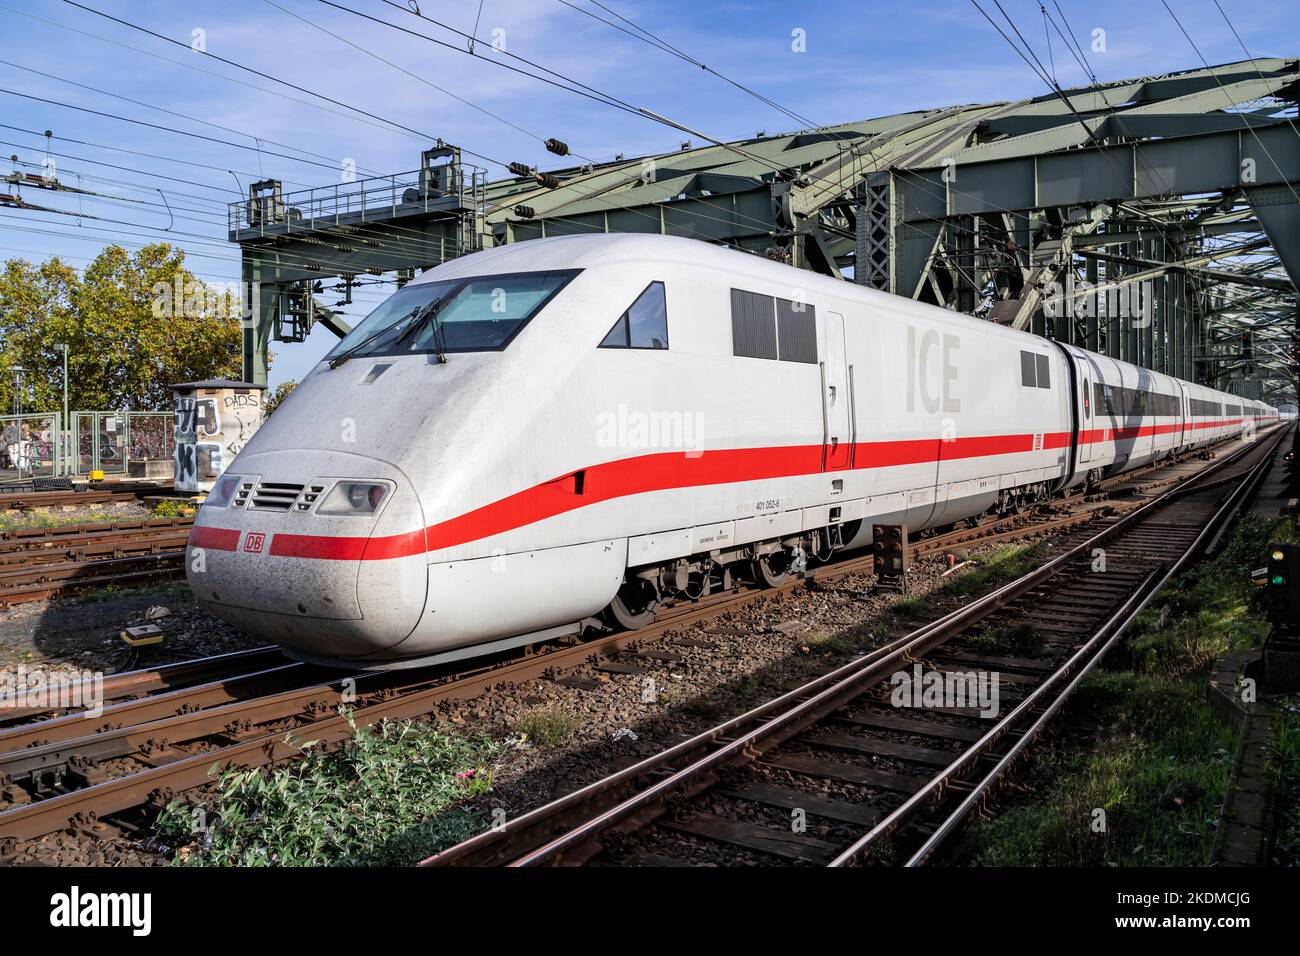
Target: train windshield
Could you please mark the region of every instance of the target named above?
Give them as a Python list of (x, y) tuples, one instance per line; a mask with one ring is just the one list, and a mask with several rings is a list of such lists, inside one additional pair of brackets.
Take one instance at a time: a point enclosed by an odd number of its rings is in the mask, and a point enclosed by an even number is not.
[(580, 270), (553, 271), (474, 277), (410, 284), (399, 290), (361, 321), (325, 358), (330, 361), (346, 354), (350, 357), (451, 352), (492, 351), (504, 349), (523, 328)]

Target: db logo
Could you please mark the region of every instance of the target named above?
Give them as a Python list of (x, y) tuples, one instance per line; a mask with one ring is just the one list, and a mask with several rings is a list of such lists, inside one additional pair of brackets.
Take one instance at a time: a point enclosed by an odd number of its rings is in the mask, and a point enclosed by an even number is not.
[(260, 532), (250, 532), (246, 534), (244, 546), (244, 551), (250, 553), (262, 553), (265, 540), (265, 534)]

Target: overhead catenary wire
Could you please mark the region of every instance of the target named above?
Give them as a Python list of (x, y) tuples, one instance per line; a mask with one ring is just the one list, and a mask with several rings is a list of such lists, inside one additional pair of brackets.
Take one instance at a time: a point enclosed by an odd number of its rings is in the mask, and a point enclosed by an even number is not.
[[(306, 17), (271, 0), (263, 0), (269, 5), (321, 32), (385, 64), (411, 78), (539, 142), (546, 144), (546, 138), (521, 126), (514, 122), (447, 89), (432, 82), (426, 78), (334, 32)], [(593, 163), (588, 157), (574, 153), (581, 158)]]
[[(114, 21), (149, 34), (177, 45), (186, 46), (179, 41), (168, 38), (149, 29), (129, 22), (121, 18), (112, 16), (93, 9), (82, 4), (75, 2), (75, 0), (66, 0), (70, 5), (107, 18)], [(708, 139), (716, 145), (729, 149), (742, 155), (749, 159), (757, 161), (764, 164), (775, 171), (781, 172), (783, 168), (771, 163), (760, 157), (755, 156), (730, 144), (723, 143), (697, 131), (693, 131), (695, 135), (699, 135), (703, 138)], [(224, 58), (216, 57), (223, 62), (227, 62), (242, 69), (247, 69), (260, 75), (277, 82), (281, 82), (312, 95), (322, 95), (314, 93), (314, 91), (308, 90), (304, 87), (300, 87), (295, 84), (290, 84), (262, 71), (253, 70), (253, 68), (245, 67), (241, 64), (238, 64), (233, 61), (227, 60)], [(481, 158), (500, 166), (504, 168), (508, 168), (508, 164), (501, 162), (501, 161), (467, 149), (462, 149), (462, 151), (469, 155)], [(663, 118), (655, 114), (655, 116), (658, 120), (680, 128), (680, 124), (676, 124)], [(231, 143), (225, 145), (232, 145), (240, 148), (251, 149), (254, 147), (249, 147), (243, 144)], [(129, 122), (143, 122), (125, 117), (114, 117), (119, 119), (123, 119)], [(295, 157), (284, 156), (283, 158), (293, 159), (300, 162), (307, 162), (306, 160), (302, 160)], [(416, 34), (434, 42), (442, 42), (421, 34)], [(323, 97), (324, 99), (337, 103), (340, 101), (335, 101), (328, 97)], [(577, 188), (573, 189), (581, 195), (582, 191)], [(283, 155), (271, 152), (267, 151), (271, 155)], [(263, 151), (258, 148), (259, 157)], [(56, 104), (61, 105), (70, 106), (70, 104)], [(419, 134), (417, 131), (417, 135), (423, 136), (426, 134)], [(309, 151), (299, 150), (301, 152), (307, 152)], [(215, 138), (208, 138), (217, 141)], [(69, 107), (74, 109), (79, 107)], [(145, 124), (148, 125), (157, 125), (155, 124)], [(348, 108), (356, 109), (357, 108), (349, 107)], [(386, 23), (386, 21), (377, 21), (382, 22)], [(28, 95), (26, 94), (17, 94), (20, 95)], [(348, 104), (340, 104), (345, 106)], [(244, 135), (251, 135), (249, 134), (241, 134)], [(12, 93), (13, 91), (6, 91)], [(322, 165), (317, 163), (315, 165)], [(391, 26), (395, 25), (387, 24)]]
[(600, 2), (591, 0), (593, 4), (632, 28), (632, 30), (604, 18), (568, 0), (557, 0), (561, 4), (665, 52), (720, 79), (797, 122), (809, 127), (817, 127), (823, 125), (789, 109), (757, 91), (734, 80), (693, 57)]
[[(1218, 77), (1212, 70), (1208, 62), (1180, 19), (1166, 0), (1160, 1), (1170, 15), (1207, 70), (1210, 70), (1215, 83), (1224, 94), (1231, 107), (1237, 105)], [(1275, 169), (1281, 174), (1282, 167), (1274, 158), (1253, 126), (1247, 123), (1247, 129)], [(1300, 205), (1300, 195), (1288, 177), (1283, 176), (1283, 180), (1296, 202)]]
[[(175, 157), (168, 157), (115, 145), (72, 138), (55, 134), (50, 137), (59, 141), (87, 147), (123, 153), (174, 165), (182, 165), (256, 178), (261, 174), (242, 170), (233, 170), (228, 168)], [(216, 191), (226, 194), (233, 193), (238, 196), (244, 196), (243, 190), (233, 190), (228, 186), (218, 186), (169, 176), (154, 172), (148, 172), (151, 177), (166, 179)], [(1, 128), (34, 136), (43, 137), (43, 133), (21, 127), (0, 123)], [(125, 170), (132, 169), (84, 157), (68, 157), (95, 164)], [(282, 182), (292, 185), (306, 187), (306, 183), (281, 177)]]
[(287, 154), (264, 150), (259, 147), (225, 140), (199, 133), (176, 130), (170, 127), (91, 108), (80, 106), (5, 88), (0, 88), (1, 93), (47, 104), (154, 129), (190, 138), (194, 138), (258, 153), (275, 156), (308, 165), (334, 170), (339, 169), (339, 163), (326, 163)]
[[(1254, 56), (1247, 47), (1238, 30), (1220, 4), (1218, 0), (1214, 0), (1215, 5), (1230, 30), (1250, 62), (1254, 65), (1257, 74), (1262, 81), (1264, 77), (1258, 66)], [(1286, 116), (1287, 122), (1295, 134), (1300, 137), (1300, 129), (1292, 117)]]
[(343, 110), (333, 109), (327, 106), (286, 94), (278, 90), (252, 83), (190, 63), (164, 56), (155, 52), (121, 42), (94, 32), (79, 29), (70, 25), (43, 17), (0, 3), (0, 9), (82, 36), (189, 70), (232, 83), (336, 116), (362, 122), (374, 128), (391, 131), (389, 126)]
[[(568, 91), (630, 114), (652, 119), (657, 122), (679, 129), (683, 127), (659, 115), (643, 109), (572, 78), (508, 51), (501, 51), (502, 56), (524, 63), (551, 76), (530, 72), (497, 59), (489, 59), (465, 48), (351, 8), (330, 0), (317, 0), (323, 4), (422, 39), (454, 51)], [(705, 134), (697, 133), (711, 142), (781, 174), (785, 173), (785, 168), (740, 148)], [(382, 0), (387, 4), (467, 39), (473, 39), (469, 34), (408, 7), (404, 7), (389, 0)]]
[[(388, 125), (396, 130), (401, 130), (427, 140), (434, 139), (429, 134), (318, 92), (265, 72), (203, 49), (194, 51), (217, 61), (314, 97)], [(106, 13), (73, 0), (62, 0), (72, 6), (188, 50), (193, 48), (188, 44), (122, 18)]]

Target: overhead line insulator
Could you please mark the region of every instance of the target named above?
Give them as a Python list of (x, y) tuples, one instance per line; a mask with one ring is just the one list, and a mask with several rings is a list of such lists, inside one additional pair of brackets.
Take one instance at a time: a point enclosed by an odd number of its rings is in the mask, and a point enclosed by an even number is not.
[(555, 138), (549, 138), (544, 143), (545, 147), (551, 152), (560, 156), (565, 156), (569, 154), (570, 150), (567, 144)]
[(553, 174), (539, 172), (533, 175), (537, 182), (544, 187), (550, 189), (558, 188), (561, 184), (560, 179)]
[(525, 205), (516, 205), (513, 210), (514, 214), (522, 219), (531, 219), (535, 217), (535, 211), (533, 207)]
[(511, 162), (508, 167), (513, 174), (523, 177), (528, 177), (533, 175), (533, 169), (526, 164), (517, 162)]

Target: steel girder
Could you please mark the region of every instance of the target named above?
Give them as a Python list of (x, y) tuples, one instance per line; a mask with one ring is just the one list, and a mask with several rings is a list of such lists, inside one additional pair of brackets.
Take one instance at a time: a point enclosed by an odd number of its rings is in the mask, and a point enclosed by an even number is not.
[[(549, 235), (605, 231), (666, 233), (724, 243), (904, 295), (1058, 336), (1156, 368), (1226, 386), (1243, 371), (1224, 359), (1231, 344), (1210, 339), (1227, 327), (1256, 329), (1269, 337), (1250, 374), (1295, 377), (1284, 317), (1294, 322), (1299, 232), (1300, 133), (1293, 119), (1299, 73), (1296, 58), (1261, 59), (1068, 90), (1018, 101), (960, 105), (787, 133), (523, 175), (485, 183), (474, 210), (421, 208), (419, 217), (371, 215), (359, 230), (298, 227), (272, 240), (231, 235), (245, 247), (245, 276), (290, 281), (310, 276), (425, 268), (477, 248)], [(1049, 324), (1041, 307), (1045, 291), (1070, 279), (1109, 289), (1150, 283), (1151, 322), (1134, 327), (1124, 316), (1087, 315)], [(266, 347), (270, 337), (262, 325), (245, 333), (246, 376)]]

